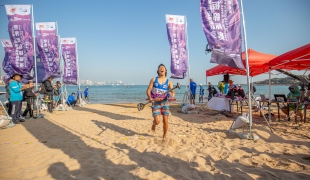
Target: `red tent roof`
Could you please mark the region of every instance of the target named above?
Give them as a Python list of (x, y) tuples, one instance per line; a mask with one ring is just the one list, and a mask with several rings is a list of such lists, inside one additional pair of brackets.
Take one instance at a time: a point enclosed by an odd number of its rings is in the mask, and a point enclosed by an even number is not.
[[(250, 76), (255, 76), (264, 73), (268, 71), (268, 62), (272, 59), (276, 57), (275, 55), (266, 54), (258, 52), (252, 49), (248, 49), (249, 64)], [(227, 66), (219, 65), (218, 65), (206, 71), (206, 76), (212, 76), (226, 73), (238, 75), (246, 75), (246, 71), (244, 70), (232, 68)], [(246, 67), (245, 62), (245, 52), (243, 52), (242, 55), (242, 59), (245, 67)]]
[(268, 64), (272, 70), (277, 69), (296, 70), (305, 70), (310, 69), (310, 44), (306, 44), (308, 45), (305, 45), (296, 49), (290, 51), (279, 56), (278, 56), (270, 61), (269, 62)]

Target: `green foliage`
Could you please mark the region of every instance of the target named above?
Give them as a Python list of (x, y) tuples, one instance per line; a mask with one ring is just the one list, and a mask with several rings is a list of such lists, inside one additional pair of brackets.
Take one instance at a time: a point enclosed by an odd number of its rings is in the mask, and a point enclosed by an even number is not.
[[(300, 81), (295, 79), (291, 77), (285, 77), (283, 78), (272, 78), (271, 80), (271, 84), (283, 85), (286, 84), (292, 84), (299, 83)], [(261, 85), (265, 84), (269, 84), (269, 79), (265, 79), (267, 80), (259, 81), (258, 81), (253, 84), (263, 84)], [(297, 75), (300, 77), (302, 77), (302, 75)]]

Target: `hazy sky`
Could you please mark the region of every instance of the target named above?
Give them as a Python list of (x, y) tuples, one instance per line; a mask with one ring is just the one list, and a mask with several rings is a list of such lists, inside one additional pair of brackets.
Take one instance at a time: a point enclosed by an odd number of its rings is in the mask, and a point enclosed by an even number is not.
[[(210, 62), (210, 54), (206, 55), (204, 51), (207, 41), (203, 32), (199, 6), (200, 0), (155, 0), (151, 1), (145, 0), (75, 0), (1, 0), (0, 4), (34, 4), (34, 22), (44, 22), (57, 21), (60, 37), (77, 37), (81, 80), (108, 81), (121, 80), (126, 83), (148, 84), (151, 78), (156, 76), (157, 66), (162, 62), (170, 69), (170, 53), (165, 22), (165, 14), (186, 15), (188, 23), (188, 43), (189, 53), (190, 75), (197, 83), (206, 83), (205, 71), (217, 65)], [(278, 55), (306, 44), (310, 43), (310, 10), (310, 0), (243, 0), (247, 34), (248, 47), (260, 52)], [(7, 27), (8, 22), (4, 7), (0, 5), (0, 38), (9, 38)], [(246, 83), (246, 76), (232, 76), (236, 83)], [(222, 76), (207, 77), (213, 84), (222, 79)], [(254, 80), (268, 79), (268, 75), (254, 76)], [(183, 80), (172, 80), (183, 84), (187, 83), (187, 78)], [(0, 48), (0, 59), (4, 57), (4, 49)]]

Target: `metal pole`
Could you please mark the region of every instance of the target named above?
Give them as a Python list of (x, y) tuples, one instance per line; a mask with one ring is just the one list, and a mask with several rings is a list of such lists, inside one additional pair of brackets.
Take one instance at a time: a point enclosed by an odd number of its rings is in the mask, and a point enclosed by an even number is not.
[[(77, 39), (75, 36), (75, 43), (76, 57), (77, 69), (78, 79), (78, 83), (79, 91), (81, 91), (80, 86), (80, 82), (79, 67), (78, 54), (77, 43)], [(80, 92), (78, 92), (79, 94), (78, 93), (79, 99), (79, 104), (81, 104), (81, 101)]]
[(268, 101), (269, 105), (268, 110), (269, 118), (270, 123), (271, 121), (271, 113), (270, 109), (271, 103), (271, 70), (269, 67), (269, 103)]
[[(35, 27), (34, 26), (34, 18), (33, 5), (31, 5), (32, 17), (32, 29), (33, 39), (34, 59), (35, 69), (34, 69), (36, 85), (35, 88), (37, 92), (38, 90), (38, 85), (37, 70), (37, 66), (36, 51), (36, 43), (35, 41), (36, 37), (34, 31)], [(37, 116), (38, 118), (39, 112), (39, 98), (37, 95), (36, 100)]]
[(61, 43), (61, 39), (59, 34), (58, 33), (58, 24), (56, 20), (57, 33), (58, 39), (58, 48), (59, 58), (60, 74), (60, 82), (62, 83), (61, 88), (61, 92), (63, 92), (59, 95), (61, 96), (62, 108), (63, 109), (65, 108), (64, 97), (64, 89), (63, 84), (64, 86), (63, 79), (63, 65), (64, 67), (62, 59)]
[[(250, 87), (249, 70), (249, 65), (247, 47), (246, 32), (244, 16), (242, 0), (240, 0), (241, 8), (242, 19), (244, 39), (245, 52), (246, 56), (246, 65), (247, 81), (248, 89), (250, 92)], [(249, 113), (248, 115), (250, 123), (250, 138), (254, 139), (253, 138), (252, 131), (252, 106), (250, 93), (248, 93), (249, 107)]]
[(188, 39), (187, 24), (187, 20), (186, 16), (184, 16), (185, 18), (185, 22), (186, 38), (186, 42), (187, 58), (188, 74), (188, 88), (186, 88), (188, 93), (187, 104), (190, 104), (191, 93), (190, 92), (190, 68), (189, 53)]

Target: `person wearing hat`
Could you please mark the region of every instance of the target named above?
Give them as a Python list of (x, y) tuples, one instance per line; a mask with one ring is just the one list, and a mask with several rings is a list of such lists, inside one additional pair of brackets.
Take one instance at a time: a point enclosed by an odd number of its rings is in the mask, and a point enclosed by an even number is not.
[(203, 103), (204, 90), (202, 84), (200, 84), (200, 88), (199, 99), (199, 103)]
[[(281, 108), (282, 112), (288, 116), (289, 116), (289, 111), (295, 111), (298, 116), (300, 116), (301, 121), (299, 122), (302, 122), (304, 117), (303, 111), (304, 107), (304, 105), (298, 106), (298, 110), (295, 108), (297, 108), (297, 104), (295, 103), (288, 103), (288, 106), (285, 106)], [(287, 101), (290, 102), (297, 102), (300, 97), (301, 94), (299, 89), (297, 85), (294, 84), (289, 87), (289, 91), (290, 91), (287, 95)]]
[(23, 98), (23, 93), (22, 91), (27, 88), (28, 88), (28, 85), (22, 86), (20, 82), (22, 75), (18, 73), (14, 73), (12, 77), (10, 78), (12, 79), (10, 83), (9, 82), (10, 100), (12, 108), (11, 115), (13, 124), (19, 124), (20, 122), (24, 122), (25, 120), (20, 117), (21, 113), (22, 102)]

